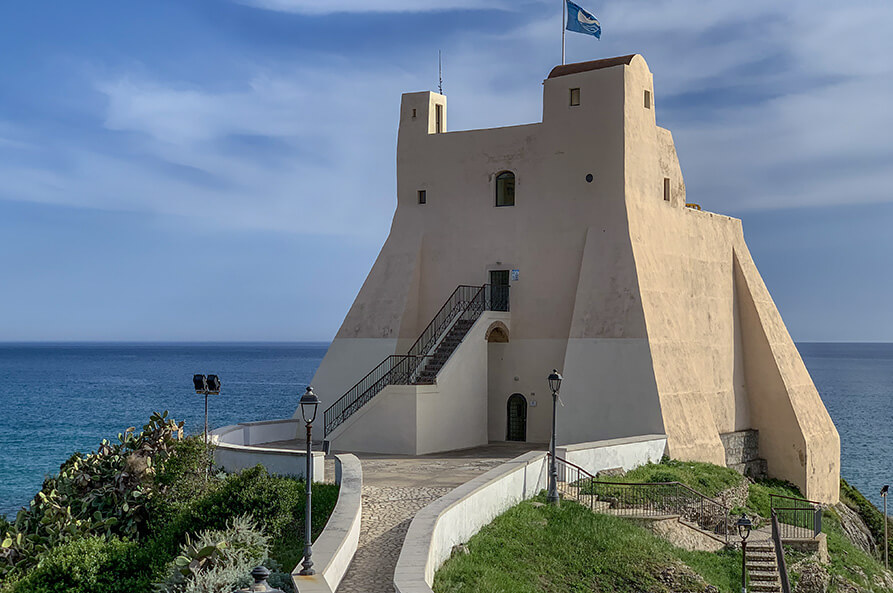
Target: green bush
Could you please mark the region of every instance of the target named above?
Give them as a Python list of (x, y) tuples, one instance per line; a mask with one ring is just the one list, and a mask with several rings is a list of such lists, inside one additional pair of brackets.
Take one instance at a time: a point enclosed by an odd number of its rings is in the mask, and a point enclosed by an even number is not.
[(226, 528), (222, 530), (207, 530), (198, 534), (194, 541), (187, 534), (185, 543), (180, 546), (180, 553), (168, 567), (168, 580), (159, 590), (165, 593), (208, 593), (229, 592), (249, 584), (251, 570), (263, 562), (269, 551), (269, 539), (248, 514), (228, 521)]
[(0, 565), (0, 576), (20, 573), (37, 563), (43, 555), (56, 546), (91, 535), (136, 538), (144, 533), (149, 515), (147, 503), (157, 492), (151, 485), (156, 468), (168, 459), (170, 449), (182, 433), (183, 423), (176, 423), (164, 414), (154, 414), (138, 434), (133, 427), (118, 435), (118, 443), (102, 441), (97, 451), (88, 455), (74, 454), (61, 466), (58, 474), (47, 478), (28, 508), (19, 512), (13, 526), (0, 535), (0, 554), (8, 561)]
[(144, 563), (137, 542), (97, 536), (88, 536), (64, 543), (51, 549), (42, 556), (40, 563), (21, 579), (7, 584), (3, 593), (132, 593), (151, 590), (151, 575), (140, 568)]
[[(104, 441), (96, 452), (86, 455), (77, 453), (61, 466), (59, 474), (47, 479), (28, 509), (21, 511), (13, 525), (0, 517), (0, 591), (20, 593), (27, 591), (118, 591), (104, 582), (126, 583), (129, 593), (150, 590), (150, 583), (166, 580), (169, 563), (177, 556), (188, 535), (210, 530), (225, 530), (234, 517), (250, 514), (269, 538), (270, 553), (264, 564), (293, 568), (302, 556), (305, 492), (303, 481), (268, 474), (262, 465), (237, 474), (208, 475), (212, 452), (201, 437), (182, 438), (182, 424), (169, 419), (166, 414), (154, 414), (139, 434), (132, 428), (119, 435), (117, 444)], [(315, 484), (312, 532), (318, 536), (337, 502), (338, 486), (327, 484)], [(288, 587), (288, 574), (271, 577)]]
[[(211, 486), (206, 494), (183, 507), (163, 525), (159, 526), (158, 539), (159, 553), (170, 555), (180, 543), (183, 534), (212, 529), (224, 529), (228, 520), (234, 516), (251, 514), (261, 527), (272, 538), (272, 556), (285, 567), (294, 567), (303, 555), (302, 540), (304, 525), (305, 494), (304, 482), (269, 474), (261, 465), (225, 477), (225, 479)], [(331, 484), (314, 484), (312, 533), (314, 538), (321, 532), (337, 501), (338, 487)]]

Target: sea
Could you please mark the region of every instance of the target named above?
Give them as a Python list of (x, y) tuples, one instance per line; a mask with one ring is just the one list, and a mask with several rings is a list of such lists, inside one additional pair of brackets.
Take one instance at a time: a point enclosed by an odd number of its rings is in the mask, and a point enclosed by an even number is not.
[[(327, 350), (328, 343), (225, 343), (215, 344), (77, 343), (0, 344), (0, 513), (12, 517), (40, 488), (45, 476), (57, 472), (60, 464), (76, 451), (93, 452), (103, 438), (113, 440), (128, 427), (142, 427), (154, 411), (168, 411), (171, 417), (184, 421), (188, 432), (199, 433), (203, 428), (203, 397), (195, 394), (191, 382), (193, 373), (218, 374), (223, 382), (220, 395), (210, 396), (209, 419), (212, 428), (245, 421), (290, 417)], [(880, 486), (893, 480), (893, 344), (863, 343), (798, 343), (798, 348), (842, 438), (842, 475), (878, 505)], [(320, 394), (324, 402), (333, 395)]]

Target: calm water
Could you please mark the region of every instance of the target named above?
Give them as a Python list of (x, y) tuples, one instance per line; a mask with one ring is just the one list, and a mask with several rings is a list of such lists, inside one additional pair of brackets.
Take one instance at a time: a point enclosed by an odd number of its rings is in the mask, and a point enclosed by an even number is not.
[[(0, 345), (0, 513), (13, 515), (17, 508), (26, 504), (40, 487), (45, 474), (55, 472), (72, 451), (92, 451), (101, 438), (111, 438), (128, 426), (142, 426), (152, 411), (170, 410), (172, 416), (186, 421), (187, 430), (198, 432), (202, 428), (203, 399), (191, 390), (191, 375), (196, 372), (219, 373), (223, 382), (222, 394), (211, 399), (211, 424), (216, 427), (237, 422), (291, 416), (301, 392), (311, 379), (327, 348), (327, 344), (311, 343), (280, 344), (129, 344)], [(893, 344), (800, 344), (799, 348), (843, 440), (843, 476), (878, 503), (881, 483), (893, 479)]]
[(292, 343), (288, 344), (116, 344), (0, 345), (0, 512), (12, 516), (20, 506), (25, 505), (40, 487), (45, 474), (57, 472), (60, 464), (74, 451), (90, 452), (96, 448), (101, 437), (112, 439), (129, 426), (141, 427), (153, 411), (169, 410), (173, 418), (185, 421), (188, 433), (203, 430), (203, 397), (194, 393), (191, 376), (196, 372), (220, 374), (222, 384), (221, 395), (210, 397), (210, 423), (212, 427), (244, 421), (289, 417), (294, 413), (297, 401), (324, 356), (328, 343)]

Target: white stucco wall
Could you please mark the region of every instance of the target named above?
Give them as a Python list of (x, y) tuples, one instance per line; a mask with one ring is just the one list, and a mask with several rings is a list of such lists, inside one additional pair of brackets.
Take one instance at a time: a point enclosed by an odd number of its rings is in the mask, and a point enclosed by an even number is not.
[(658, 463), (666, 451), (667, 435), (654, 434), (582, 443), (578, 443), (556, 447), (556, 456), (580, 467), (593, 475), (600, 471), (609, 469), (622, 468), (627, 471), (648, 463)]
[(463, 543), (501, 513), (523, 500), (531, 498), (546, 487), (546, 457), (544, 453), (533, 452), (521, 456), (486, 473), (464, 484), (417, 513), (411, 523), (404, 541), (394, 574), (394, 586), (397, 593), (430, 593), (435, 572), (449, 556), (454, 545)]
[(336, 467), (336, 482), (340, 487), (336, 505), (323, 531), (313, 543), (312, 554), (316, 575), (304, 576), (299, 575), (302, 559), (292, 571), (292, 579), (298, 593), (333, 593), (338, 587), (356, 553), (360, 533), (362, 510), (362, 470), (360, 461), (353, 455), (335, 455)]
[[(215, 444), (214, 455), (215, 464), (230, 472), (236, 472), (261, 464), (271, 473), (304, 478), (306, 473), (306, 454), (304, 450), (263, 447), (255, 444), (294, 439), (297, 423), (291, 419), (247, 423), (222, 427), (211, 432), (211, 440)], [(325, 457), (323, 452), (313, 451), (313, 481), (320, 482), (325, 480)]]

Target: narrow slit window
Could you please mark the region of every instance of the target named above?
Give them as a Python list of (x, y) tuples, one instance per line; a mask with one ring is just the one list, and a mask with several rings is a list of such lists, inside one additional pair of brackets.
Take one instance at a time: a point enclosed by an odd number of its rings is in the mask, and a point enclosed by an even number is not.
[(652, 99), (650, 90), (645, 90), (644, 93), (644, 107), (647, 109), (651, 109), (652, 102), (651, 99)]
[(443, 133), (443, 118), (442, 105), (439, 104), (435, 106), (436, 125), (435, 128), (437, 133)]
[(669, 202), (670, 200), (670, 178), (664, 178), (663, 183), (663, 200)]
[(416, 119), (417, 115), (417, 111), (414, 107), (412, 110), (412, 119)]
[(515, 175), (509, 171), (504, 171), (497, 175), (496, 180), (496, 207), (507, 206), (514, 206), (515, 202)]
[(418, 203), (421, 204), (426, 204), (426, 190), (418, 190), (417, 194), (418, 196)]
[(570, 88), (570, 97), (569, 102), (570, 106), (580, 106), (580, 88)]

